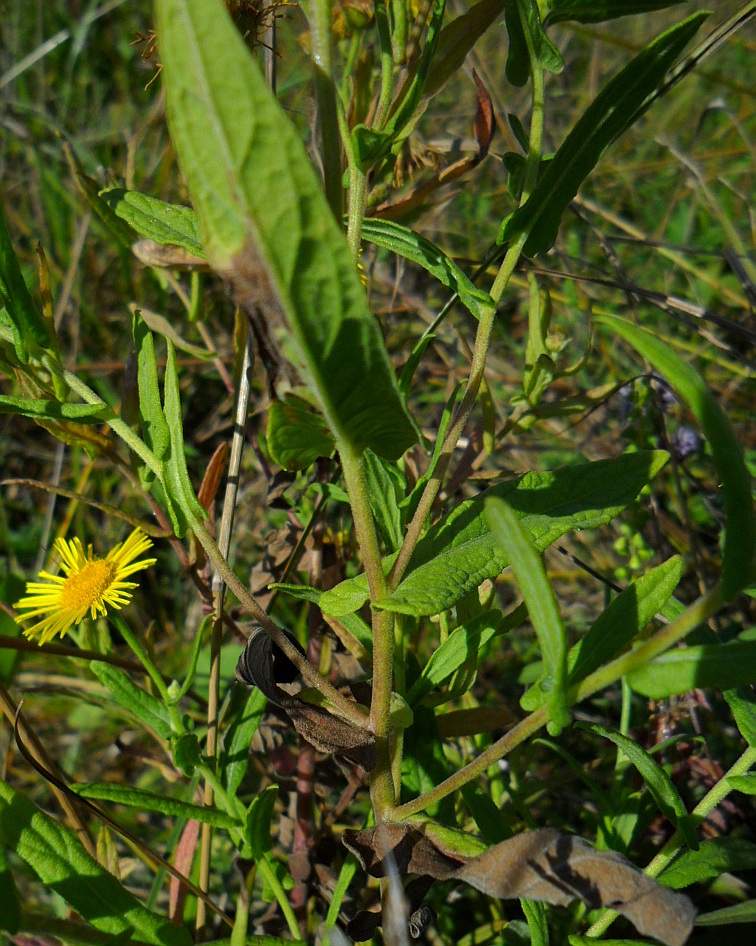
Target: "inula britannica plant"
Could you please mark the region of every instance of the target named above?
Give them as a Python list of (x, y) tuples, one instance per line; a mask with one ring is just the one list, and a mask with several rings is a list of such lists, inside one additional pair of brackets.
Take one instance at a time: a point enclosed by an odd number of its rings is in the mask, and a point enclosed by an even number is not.
[(747, 626), (754, 562), (747, 386), (755, 271), (746, 246), (749, 138), (745, 27), (756, 4), (721, 3), (713, 14), (681, 0), (350, 0), (279, 3), (179, 0), (84, 5), (10, 3), (0, 73), (4, 96), (0, 233), (0, 549), (0, 753), (0, 937), (17, 946), (248, 944), (548, 944), (745, 942), (756, 915), (750, 884), (756, 855), (749, 805), (756, 781), (756, 640)]

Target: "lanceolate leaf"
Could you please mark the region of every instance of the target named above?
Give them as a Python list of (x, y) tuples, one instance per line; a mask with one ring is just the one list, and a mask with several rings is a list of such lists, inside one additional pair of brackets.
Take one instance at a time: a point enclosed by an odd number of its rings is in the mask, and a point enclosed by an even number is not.
[(169, 712), (165, 705), (145, 690), (135, 685), (123, 670), (101, 661), (90, 661), (90, 668), (99, 681), (109, 690), (113, 698), (120, 706), (138, 719), (156, 733), (160, 738), (167, 739), (173, 735)]
[(96, 405), (81, 403), (62, 403), (57, 401), (33, 398), (26, 398), (0, 395), (0, 413), (12, 413), (36, 419), (71, 420), (80, 423), (104, 424), (115, 415), (107, 405), (100, 404)]
[(11, 788), (6, 782), (0, 780), (0, 842), (28, 864), (48, 889), (57, 893), (86, 921), (97, 930), (114, 937), (130, 933), (136, 940), (156, 946), (191, 946), (192, 940), (187, 930), (146, 909), (122, 885), (118, 880), (101, 867), (83, 848), (73, 833), (37, 809), (25, 796)]
[(424, 90), (424, 96), (432, 96), (442, 88), (446, 82), (462, 65), (467, 55), (481, 36), (499, 19), (503, 17), (505, 0), (482, 0), (462, 15), (453, 20), (444, 27), (440, 34), (437, 48), (429, 71)]
[(484, 309), (494, 307), (493, 301), (487, 293), (477, 288), (458, 266), (434, 244), (404, 225), (386, 220), (367, 218), (363, 223), (363, 238), (377, 245), (390, 250), (421, 266), (434, 276), (444, 285), (457, 293), (461, 301), (478, 320)]
[(368, 308), (365, 295), (345, 240), (330, 211), (317, 176), (293, 125), (276, 101), (220, 0), (157, 0), (157, 20), (171, 134), (198, 214), (204, 247), (211, 265), (233, 285), (239, 303), (263, 308), (280, 346), (310, 385), (338, 445), (357, 453), (368, 446), (381, 456), (397, 459), (417, 438), (405, 411), (379, 329)]
[(671, 822), (674, 827), (683, 830), (689, 846), (694, 850), (699, 849), (695, 831), (689, 823), (687, 810), (683, 801), (668, 774), (652, 756), (626, 736), (597, 725), (587, 725), (582, 727), (607, 739), (618, 746), (639, 772), (662, 814)]
[(668, 651), (627, 676), (627, 680), (634, 691), (653, 699), (662, 699), (699, 688), (714, 687), (724, 690), (752, 684), (756, 677), (756, 640), (738, 640), (725, 644), (692, 646)]
[(595, 23), (667, 8), (687, 1), (685, 0), (550, 0), (547, 4), (548, 13), (544, 21), (547, 27), (560, 22), (571, 21), (586, 23)]
[(664, 33), (639, 54), (603, 89), (574, 126), (537, 183), (527, 202), (504, 222), (498, 242), (510, 241), (522, 233), (529, 234), (524, 250), (529, 256), (544, 252), (554, 244), (562, 215), (585, 179), (595, 166), (603, 153), (643, 113), (646, 100), (656, 89), (708, 14), (699, 12)]
[(595, 321), (615, 332), (631, 344), (667, 381), (696, 418), (709, 442), (722, 486), (727, 523), (722, 571), (722, 590), (728, 598), (734, 597), (752, 580), (754, 572), (754, 553), (756, 549), (756, 524), (751, 496), (751, 482), (738, 441), (727, 418), (721, 409), (715, 397), (695, 370), (684, 361), (657, 336), (631, 323), (613, 316), (600, 316)]
[(698, 851), (683, 851), (663, 872), (659, 878), (660, 883), (674, 889), (681, 889), (694, 883), (713, 879), (726, 872), (756, 869), (756, 845), (744, 838), (733, 838), (724, 836), (701, 842)]
[(550, 728), (558, 732), (570, 719), (566, 704), (565, 693), (567, 666), (567, 647), (566, 634), (553, 590), (539, 556), (531, 541), (528, 533), (513, 509), (502, 498), (492, 497), (486, 501), (486, 518), (492, 532), (509, 559), (539, 642), (544, 665), (544, 671), (550, 680), (549, 706), (551, 719)]
[(111, 802), (137, 808), (143, 811), (152, 811), (162, 813), (172, 817), (179, 817), (193, 820), (223, 828), (238, 828), (241, 824), (228, 814), (215, 808), (192, 804), (144, 790), (114, 783), (101, 783), (96, 783), (72, 785), (71, 788), (79, 795), (88, 799)]
[[(409, 565), (407, 575), (391, 596), (378, 604), (386, 609), (417, 616), (436, 614), (452, 606), (486, 579), (496, 577), (510, 562), (491, 532), (484, 515), (484, 501), (490, 497), (501, 497), (517, 512), (539, 553), (571, 529), (595, 528), (612, 520), (657, 473), (667, 460), (667, 453), (656, 451), (623, 455), (616, 459), (564, 467), (552, 472), (527, 474), (519, 479), (492, 487), (476, 498), (463, 502), (446, 518), (433, 527), (419, 543)], [(346, 581), (323, 594), (319, 603), (325, 612), (337, 616), (357, 610), (368, 598), (366, 578), (362, 575)], [(384, 568), (390, 568), (391, 558), (384, 561)]]

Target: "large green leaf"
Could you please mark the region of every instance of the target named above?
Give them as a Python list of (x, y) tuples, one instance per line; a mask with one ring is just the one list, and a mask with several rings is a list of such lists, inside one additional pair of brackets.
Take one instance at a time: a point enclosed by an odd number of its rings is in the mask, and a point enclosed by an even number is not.
[(756, 869), (756, 845), (744, 838), (723, 837), (702, 841), (697, 851), (683, 851), (659, 876), (660, 883), (674, 889), (682, 889), (693, 883), (713, 879), (726, 872)]
[(345, 240), (329, 208), (317, 176), (294, 127), (277, 102), (220, 0), (157, 0), (157, 20), (170, 129), (199, 219), (204, 247), (211, 265), (233, 285), (239, 302), (264, 306), (278, 343), (309, 384), (340, 448), (358, 452), (368, 446), (386, 458), (398, 458), (417, 438), (405, 409), (378, 326), (368, 309), (365, 294)]
[(86, 921), (99, 931), (115, 937), (130, 931), (135, 939), (156, 946), (191, 946), (192, 940), (187, 930), (146, 909), (122, 885), (118, 880), (100, 866), (83, 848), (73, 833), (39, 810), (23, 795), (0, 779), (0, 841), (31, 867), (48, 889), (58, 894)]
[(653, 699), (662, 699), (699, 688), (714, 687), (724, 690), (752, 684), (756, 677), (756, 640), (736, 640), (726, 644), (700, 645), (670, 650), (628, 675), (627, 680), (634, 691)]
[(457, 293), (461, 301), (476, 318), (480, 319), (482, 313), (485, 309), (494, 307), (494, 302), (486, 292), (477, 288), (459, 267), (437, 246), (408, 227), (392, 221), (368, 218), (364, 221), (362, 234), (364, 239), (404, 257), (421, 266), (434, 276), (445, 286)]
[[(593, 528), (611, 521), (657, 473), (669, 456), (660, 450), (622, 455), (615, 459), (564, 467), (551, 472), (531, 472), (516, 480), (494, 486), (475, 498), (462, 503), (430, 530), (419, 543), (410, 561), (406, 576), (391, 596), (376, 605), (385, 609), (417, 616), (436, 614), (451, 607), (486, 579), (495, 577), (508, 565), (509, 560), (490, 530), (484, 515), (484, 501), (490, 497), (503, 498), (515, 511), (528, 531), (536, 549), (541, 551), (570, 530)], [(323, 593), (319, 602), (323, 611), (337, 617), (361, 607), (368, 599), (367, 581), (363, 574)], [(383, 562), (387, 572), (392, 561), (391, 556)]]
[(548, 11), (544, 21), (547, 27), (560, 22), (571, 21), (583, 23), (595, 23), (667, 8), (688, 1), (686, 0), (549, 0), (546, 6)]
[(524, 232), (529, 234), (524, 248), (525, 254), (534, 255), (547, 251), (555, 242), (562, 215), (584, 181), (607, 148), (643, 114), (647, 100), (656, 89), (708, 14), (704, 12), (696, 14), (662, 34), (639, 54), (608, 83), (574, 126), (538, 181), (526, 203), (505, 220), (498, 242), (509, 242)]
[(751, 481), (738, 441), (728, 420), (714, 396), (698, 373), (657, 336), (625, 320), (612, 316), (601, 316), (596, 319), (597, 323), (605, 326), (626, 340), (664, 377), (697, 420), (709, 442), (721, 483), (727, 520), (722, 570), (722, 590), (727, 598), (733, 597), (749, 584), (754, 575), (754, 553), (756, 549), (756, 523), (751, 495)]

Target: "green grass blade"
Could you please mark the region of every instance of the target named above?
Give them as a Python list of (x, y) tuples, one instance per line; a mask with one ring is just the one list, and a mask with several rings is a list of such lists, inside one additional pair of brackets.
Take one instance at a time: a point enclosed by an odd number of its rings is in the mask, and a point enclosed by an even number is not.
[(558, 23), (570, 21), (584, 23), (593, 23), (602, 22), (622, 17), (664, 9), (688, 1), (686, 0), (550, 0), (545, 23), (547, 27)]

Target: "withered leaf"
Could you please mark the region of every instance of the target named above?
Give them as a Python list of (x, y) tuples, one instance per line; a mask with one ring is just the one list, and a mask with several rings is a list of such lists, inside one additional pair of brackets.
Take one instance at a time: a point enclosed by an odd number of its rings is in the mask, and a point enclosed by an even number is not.
[(406, 825), (385, 823), (379, 829), (347, 830), (342, 833), (342, 842), (358, 859), (369, 874), (376, 877), (386, 876), (389, 860), (393, 861), (400, 876), (409, 873), (432, 877), (436, 880), (446, 880), (456, 875), (460, 862), (441, 852), (421, 831)]
[(284, 707), (299, 735), (319, 751), (328, 754), (336, 754), (362, 767), (366, 771), (370, 771), (375, 767), (376, 759), (375, 738), (372, 732), (361, 729), (332, 715), (322, 708), (307, 703), (291, 696)]
[(661, 886), (616, 852), (599, 851), (580, 838), (555, 829), (544, 829), (523, 833), (495, 845), (476, 857), (455, 858), (441, 851), (419, 828), (398, 824), (386, 824), (377, 829), (344, 831), (342, 842), (360, 861), (364, 869), (373, 876), (384, 877), (391, 862), (400, 874), (410, 873), (441, 880), (461, 880), (490, 896), (506, 899), (526, 898), (564, 906), (579, 898), (592, 909), (603, 907), (616, 910), (633, 923), (640, 933), (661, 941), (669, 946), (683, 946), (691, 932), (696, 911), (687, 896)]
[[(251, 686), (257, 686), (271, 702), (283, 709), (289, 717), (298, 734), (320, 752), (338, 755), (368, 771), (376, 764), (374, 733), (334, 716), (324, 709), (306, 702), (286, 692), (280, 684), (293, 682), (298, 672), (292, 662), (277, 646), (261, 627), (257, 627), (250, 635), (235, 670), (237, 680)], [(292, 637), (292, 641), (301, 650), (297, 641)]]
[(455, 873), (456, 877), (486, 894), (504, 899), (525, 898), (564, 906), (579, 898), (592, 908), (604, 907), (614, 909), (631, 921), (641, 934), (657, 939), (670, 946), (683, 946), (691, 932), (696, 911), (688, 897), (659, 885), (616, 852), (598, 851), (580, 838), (554, 829), (543, 829), (523, 833), (494, 846), (481, 855), (468, 861)]

